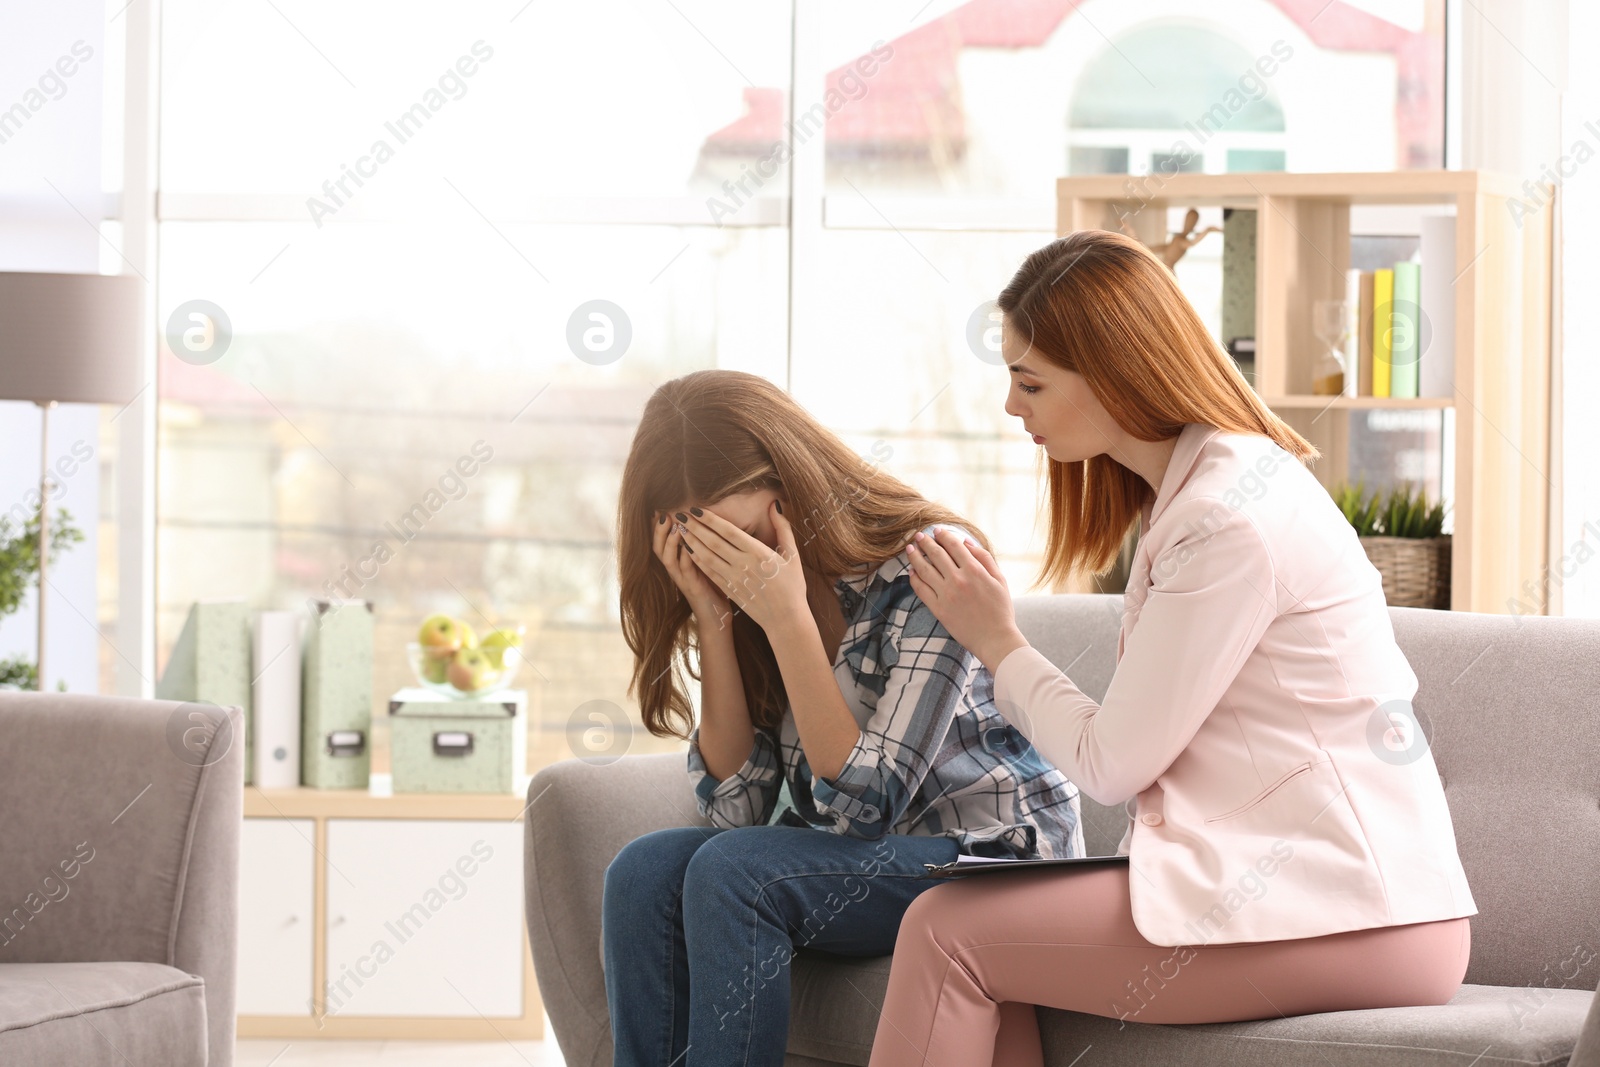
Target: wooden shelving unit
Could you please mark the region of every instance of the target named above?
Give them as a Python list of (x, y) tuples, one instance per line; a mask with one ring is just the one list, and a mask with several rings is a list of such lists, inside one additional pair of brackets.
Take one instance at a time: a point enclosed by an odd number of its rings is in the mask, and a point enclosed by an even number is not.
[[(1375, 409), (1453, 409), (1455, 430), (1453, 482), (1452, 609), (1499, 613), (1546, 602), (1550, 497), (1550, 316), (1553, 189), (1545, 185), (1546, 207), (1517, 223), (1507, 203), (1526, 196), (1520, 180), (1482, 171), (1408, 171), (1391, 173), (1087, 176), (1058, 179), (1058, 234), (1084, 229), (1118, 229), (1118, 218), (1128, 214), (1141, 239), (1153, 244), (1167, 239), (1167, 207), (1236, 207), (1257, 211), (1256, 318), (1256, 381), (1267, 404), (1323, 452), (1315, 473), (1326, 486), (1344, 480), (1349, 452), (1350, 412)], [(1314, 301), (1344, 298), (1344, 272), (1350, 263), (1351, 205), (1432, 205), (1453, 208), (1456, 221), (1454, 396), (1407, 399), (1312, 396), (1311, 367), (1318, 345), (1311, 328)]]
[(1332, 397), (1307, 394), (1263, 398), (1274, 410), (1287, 409), (1309, 409), (1318, 411), (1334, 408), (1348, 410), (1396, 409), (1441, 409), (1453, 407), (1455, 402), (1449, 398)]
[[(292, 1014), (255, 1014), (242, 1010), (237, 1021), (239, 1037), (297, 1040), (322, 1038), (482, 1040), (534, 1039), (544, 1037), (543, 1016), (520, 902), (522, 873), (521, 839), (526, 801), (522, 794), (406, 794), (373, 797), (367, 790), (268, 789), (247, 786), (243, 797), (247, 849), (252, 824), (304, 827), (284, 836), (301, 847), (312, 884), (308, 915), (295, 917), (294, 926), (282, 927), (285, 936), (307, 937), (301, 922), (310, 923), (309, 972), (299, 976), (311, 996)], [(484, 918), (479, 897), (444, 904), (439, 922), (455, 921), (472, 911), (476, 928), (497, 931), (496, 945), (514, 943), (520, 952), (520, 1013), (483, 1015), (464, 1008), (449, 988), (440, 985), (437, 1004), (454, 1010), (453, 1014), (421, 1012), (363, 1015), (358, 1002), (347, 1011), (332, 1009), (323, 996), (330, 983), (349, 973), (349, 966), (336, 968), (329, 928), (346, 920), (330, 913), (334, 882), (356, 877), (363, 887), (393, 878), (395, 871), (339, 864), (330, 845), (330, 823), (348, 825), (427, 829), (490, 825), (516, 839), (516, 849), (500, 858), (499, 876), (514, 875), (518, 900), (514, 912)], [(271, 967), (270, 960), (241, 958), (242, 967)], [(245, 915), (240, 921), (278, 923), (277, 916)], [(355, 976), (372, 978), (377, 969)], [(471, 952), (474, 946), (465, 943), (460, 951)]]

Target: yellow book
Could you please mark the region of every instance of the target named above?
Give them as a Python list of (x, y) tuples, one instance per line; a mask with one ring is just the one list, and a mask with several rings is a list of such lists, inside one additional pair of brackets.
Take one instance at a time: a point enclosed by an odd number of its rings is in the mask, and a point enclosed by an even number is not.
[(1374, 308), (1374, 274), (1370, 271), (1363, 271), (1360, 276), (1358, 338), (1359, 342), (1358, 359), (1358, 396), (1368, 397), (1372, 396), (1373, 354), (1373, 344), (1375, 333), (1373, 328)]
[(1379, 269), (1374, 272), (1373, 287), (1373, 347), (1372, 396), (1377, 397), (1387, 397), (1391, 394), (1392, 319), (1393, 315), (1394, 269)]

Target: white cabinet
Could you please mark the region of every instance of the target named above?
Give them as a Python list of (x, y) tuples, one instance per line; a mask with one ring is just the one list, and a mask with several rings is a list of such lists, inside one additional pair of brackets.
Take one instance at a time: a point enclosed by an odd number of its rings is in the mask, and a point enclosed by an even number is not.
[(242, 846), (238, 1024), (239, 1036), (298, 1040), (323, 1038), (479, 1040), (497, 1042), (543, 1037), (543, 1014), (525, 940), (523, 888), (524, 797), (516, 794), (406, 794), (374, 797), (364, 790), (258, 789), (245, 790)]
[(315, 861), (315, 823), (313, 819), (245, 818), (240, 841), (240, 889), (237, 1011), (247, 1015), (312, 1017), (312, 997)]
[(384, 819), (328, 818), (326, 826), (326, 1013), (330, 1016), (391, 1016), (519, 1018), (524, 1015), (524, 950), (522, 937), (523, 827), (520, 821), (449, 819)]

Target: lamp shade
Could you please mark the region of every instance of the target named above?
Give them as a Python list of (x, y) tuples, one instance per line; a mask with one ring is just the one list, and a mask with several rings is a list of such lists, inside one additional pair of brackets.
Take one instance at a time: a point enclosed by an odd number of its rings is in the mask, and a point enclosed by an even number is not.
[(126, 404), (148, 384), (140, 379), (144, 282), (135, 275), (119, 275), (0, 272), (0, 399), (55, 402)]

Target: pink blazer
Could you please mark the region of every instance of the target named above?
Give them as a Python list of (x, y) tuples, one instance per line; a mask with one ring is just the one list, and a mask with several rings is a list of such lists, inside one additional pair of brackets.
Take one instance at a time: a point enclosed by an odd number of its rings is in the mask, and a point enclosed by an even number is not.
[(1188, 423), (1181, 432), (1155, 500), (1146, 505), (1126, 593), (1115, 674), (1100, 705), (1088, 698), (1042, 654), (1028, 646), (1010, 652), (994, 671), (997, 708), (1090, 797), (1103, 804), (1128, 803), (1133, 820), (1117, 851), (1129, 856), (1132, 918), (1146, 940), (1164, 946), (1280, 940), (1473, 915), (1477, 910), (1458, 857), (1452, 821), (1434, 761), (1409, 706), (1418, 680), (1395, 641), (1378, 574), (1330, 496), (1304, 465), (1269, 439)]

